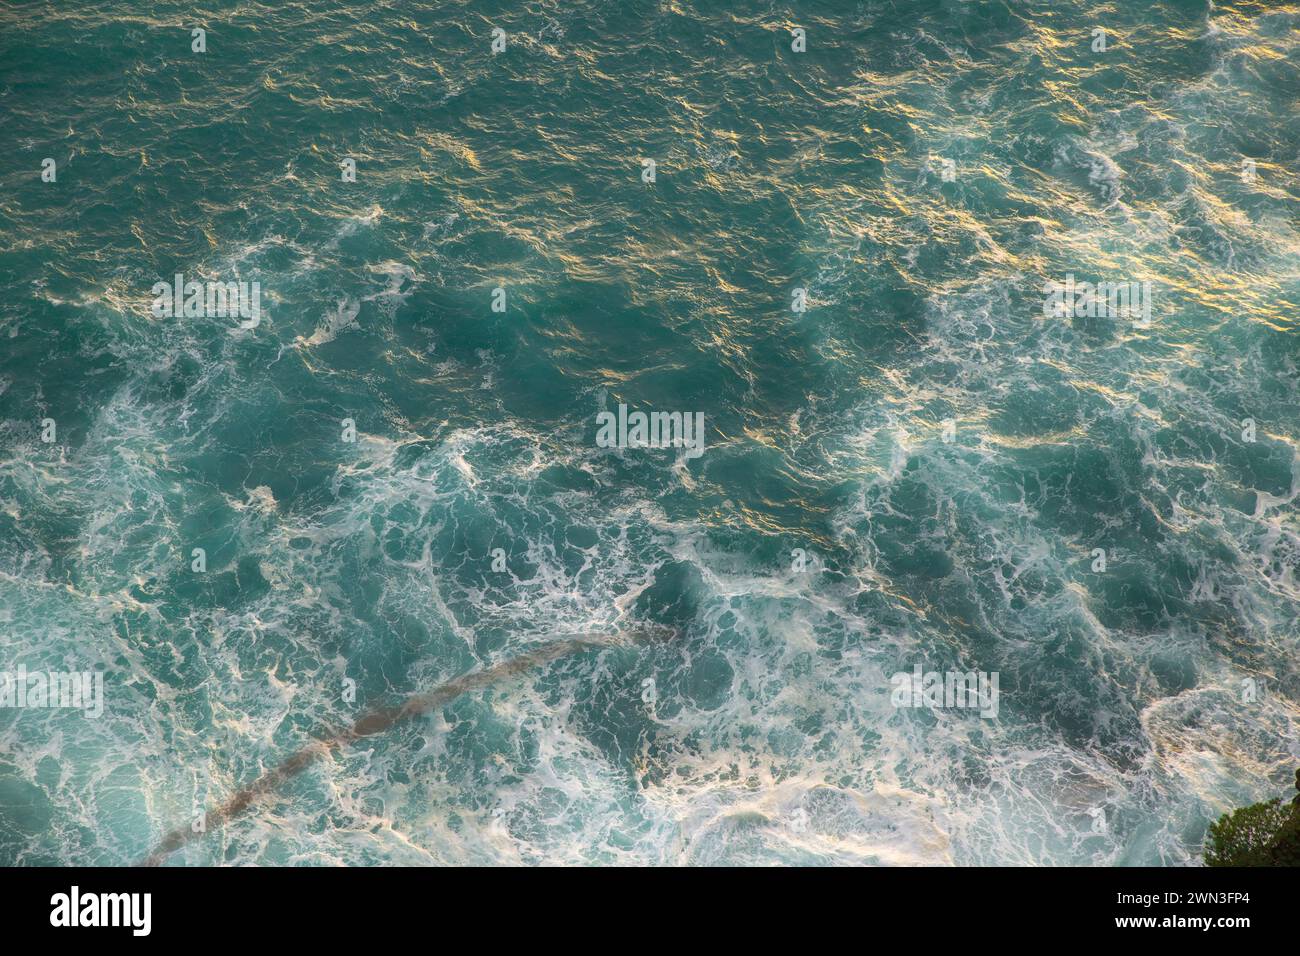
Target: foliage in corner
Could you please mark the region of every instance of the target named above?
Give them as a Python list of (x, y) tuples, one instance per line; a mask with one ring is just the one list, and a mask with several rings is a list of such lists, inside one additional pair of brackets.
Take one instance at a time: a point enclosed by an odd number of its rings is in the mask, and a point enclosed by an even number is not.
[(1278, 798), (1239, 809), (1224, 815), (1209, 828), (1204, 859), (1207, 866), (1250, 867), (1271, 866), (1300, 866), (1300, 770), (1296, 771), (1297, 796), (1287, 803)]

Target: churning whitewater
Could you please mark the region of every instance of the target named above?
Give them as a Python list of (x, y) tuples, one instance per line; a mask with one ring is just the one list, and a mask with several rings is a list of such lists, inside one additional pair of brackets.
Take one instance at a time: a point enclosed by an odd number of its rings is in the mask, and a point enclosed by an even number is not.
[(1255, 1), (871, 0), (827, 4), (634, 2), (237, 4), (216, 10), (112, 0), (95, 4), (17, 4), (0, 17), (0, 865), (731, 864), (1198, 864), (1208, 823), (1232, 808), (1287, 790), (1300, 755), (1300, 325), (1300, 6)]

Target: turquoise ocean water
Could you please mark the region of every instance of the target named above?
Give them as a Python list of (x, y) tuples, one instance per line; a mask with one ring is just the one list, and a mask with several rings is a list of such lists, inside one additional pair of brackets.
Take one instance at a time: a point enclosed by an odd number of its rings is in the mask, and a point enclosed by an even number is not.
[[(668, 634), (565, 655), (491, 683), (317, 761), (262, 803), (170, 855), (170, 864), (1186, 864), (1198, 861), (1206, 824), (1228, 808), (1285, 792), (1300, 757), (1300, 375), (1300, 5), (1198, 0), (869, 0), (833, 3), (551, 2), (78, 2), (6, 4), (0, 32), (0, 670), (102, 670), (105, 712), (0, 707), (0, 864), (130, 863), (296, 751), (360, 715), (572, 635)], [(152, 285), (175, 276), (260, 283), (261, 322), (152, 315)], [(894, 707), (890, 676), (916, 668), (998, 673), (1000, 712)], [(598, 446), (596, 414), (618, 408), (704, 413), (705, 451)], [(1044, 282), (1151, 281), (1152, 320), (1043, 314)]]

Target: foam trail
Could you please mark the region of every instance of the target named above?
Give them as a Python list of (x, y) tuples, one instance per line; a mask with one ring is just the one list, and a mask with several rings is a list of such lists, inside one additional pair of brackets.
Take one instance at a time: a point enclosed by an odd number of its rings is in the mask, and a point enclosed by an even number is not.
[(318, 758), (362, 739), (385, 731), (400, 722), (445, 705), (466, 692), (480, 688), (582, 650), (603, 649), (668, 636), (660, 632), (642, 631), (635, 634), (588, 635), (556, 641), (486, 668), (463, 675), (424, 694), (413, 695), (399, 705), (374, 709), (362, 716), (350, 727), (303, 747), (278, 766), (235, 793), (226, 803), (205, 815), (205, 829), (198, 834), (188, 827), (174, 829), (140, 865), (155, 866), (162, 864), (170, 854), (215, 827), (226, 823), (245, 811), (257, 800), (274, 792)]

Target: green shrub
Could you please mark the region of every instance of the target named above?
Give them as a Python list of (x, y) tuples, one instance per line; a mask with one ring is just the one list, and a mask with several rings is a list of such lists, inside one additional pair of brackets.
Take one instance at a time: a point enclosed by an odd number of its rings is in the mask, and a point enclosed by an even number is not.
[(1209, 828), (1204, 858), (1207, 866), (1300, 866), (1300, 769), (1296, 775), (1297, 796), (1288, 804), (1279, 798), (1245, 807), (1224, 815)]

